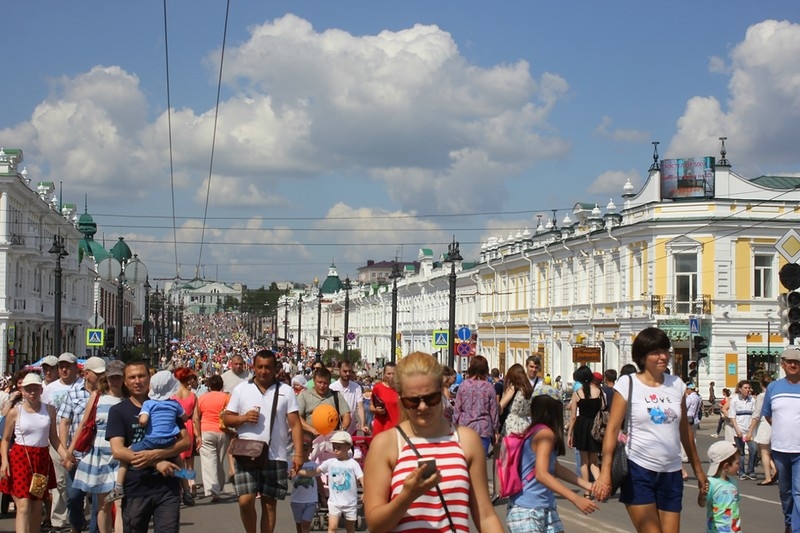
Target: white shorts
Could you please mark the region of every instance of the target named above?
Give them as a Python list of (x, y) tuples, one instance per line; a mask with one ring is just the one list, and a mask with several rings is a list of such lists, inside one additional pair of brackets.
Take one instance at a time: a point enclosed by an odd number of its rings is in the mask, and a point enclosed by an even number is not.
[(328, 517), (344, 517), (348, 521), (355, 521), (357, 518), (357, 505), (347, 506), (339, 506), (328, 502)]

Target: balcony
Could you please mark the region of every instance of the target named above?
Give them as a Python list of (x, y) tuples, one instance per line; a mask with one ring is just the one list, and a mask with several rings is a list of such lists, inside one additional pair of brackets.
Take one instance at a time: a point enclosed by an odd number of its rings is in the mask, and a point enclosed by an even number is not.
[(699, 295), (693, 300), (684, 300), (678, 299), (673, 295), (652, 295), (650, 301), (650, 315), (687, 315), (691, 314), (700, 315), (704, 315), (711, 314), (711, 295)]

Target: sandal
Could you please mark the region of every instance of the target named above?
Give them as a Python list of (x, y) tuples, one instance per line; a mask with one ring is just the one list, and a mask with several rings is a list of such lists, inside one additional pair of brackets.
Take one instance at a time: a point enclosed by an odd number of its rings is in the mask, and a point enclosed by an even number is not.
[(769, 479), (766, 479), (761, 482), (757, 483), (757, 485), (761, 486), (765, 486), (774, 485), (774, 484), (777, 480), (777, 475)]

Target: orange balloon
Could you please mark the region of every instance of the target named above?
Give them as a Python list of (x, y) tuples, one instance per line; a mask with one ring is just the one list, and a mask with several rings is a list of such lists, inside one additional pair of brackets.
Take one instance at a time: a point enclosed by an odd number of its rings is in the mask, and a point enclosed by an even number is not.
[(314, 409), (311, 418), (311, 426), (322, 435), (326, 435), (338, 427), (339, 420), (337, 410), (333, 406), (326, 404), (321, 404)]

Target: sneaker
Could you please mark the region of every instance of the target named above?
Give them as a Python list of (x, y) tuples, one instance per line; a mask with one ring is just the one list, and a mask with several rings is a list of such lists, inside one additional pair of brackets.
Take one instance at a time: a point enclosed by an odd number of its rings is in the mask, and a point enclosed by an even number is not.
[(189, 507), (193, 507), (195, 504), (195, 500), (191, 493), (189, 492), (184, 492), (183, 495), (182, 500), (185, 505)]
[(115, 487), (112, 491), (107, 494), (105, 498), (105, 504), (111, 503), (117, 500), (122, 499), (125, 497), (124, 489), (120, 487)]
[(714, 433), (709, 436), (712, 438), (717, 438), (720, 436), (716, 433)]
[(738, 477), (739, 480), (747, 480), (749, 479), (747, 475), (745, 474), (739, 474)]
[(752, 480), (756, 480), (758, 479), (755, 473), (750, 473), (752, 474), (746, 474), (747, 479)]

